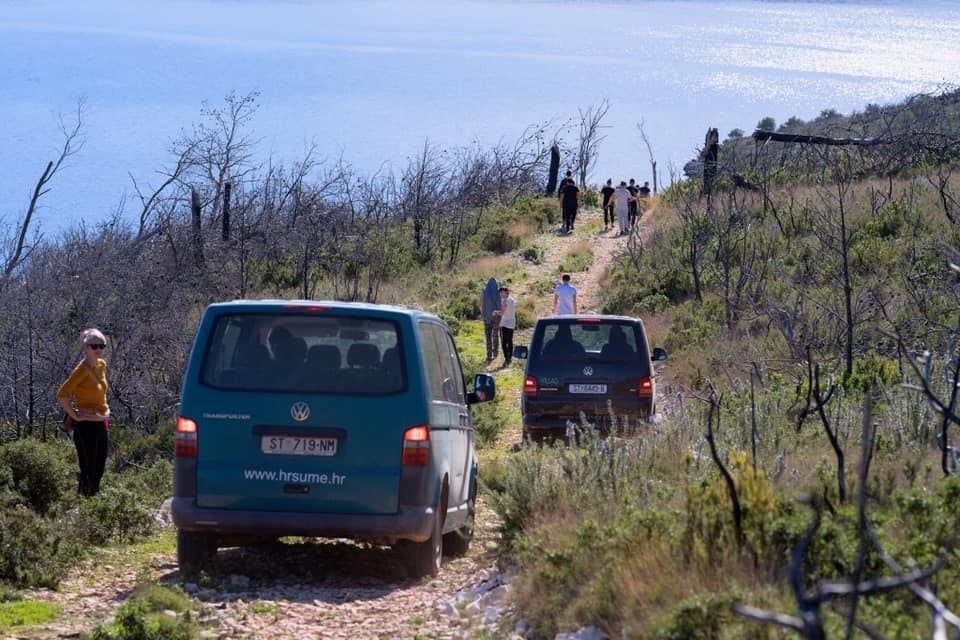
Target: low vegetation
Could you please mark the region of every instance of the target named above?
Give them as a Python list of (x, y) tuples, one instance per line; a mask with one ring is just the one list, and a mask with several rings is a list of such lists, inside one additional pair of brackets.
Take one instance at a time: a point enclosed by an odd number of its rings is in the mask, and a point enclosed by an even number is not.
[[(811, 613), (804, 634), (815, 624), (830, 637), (860, 633), (902, 638), (930, 638), (937, 620), (916, 589), (960, 610), (960, 482), (949, 449), (956, 417), (960, 192), (955, 176), (960, 137), (944, 118), (923, 140), (937, 142), (903, 163), (884, 145), (865, 148), (790, 146), (746, 164), (735, 144), (725, 145), (714, 182), (678, 182), (659, 198), (657, 226), (647, 237), (633, 237), (609, 274), (604, 312), (643, 316), (653, 342), (671, 351), (659, 378), (662, 416), (641, 438), (585, 439), (581, 447), (513, 447), (522, 374), (518, 366), (497, 373), (500, 398), (476, 411), (483, 490), (502, 520), (503, 555), (518, 568), (513, 605), (541, 636), (593, 624), (615, 638), (782, 638), (762, 615)], [(534, 322), (532, 297), (549, 295), (553, 283), (531, 278), (506, 252), (536, 264), (544, 255), (531, 236), (556, 221), (556, 201), (529, 196), (540, 179), (541, 140), (535, 135), (518, 143), (514, 172), (500, 171), (505, 154), (493, 152), (459, 166), (485, 170), (482, 195), (426, 151), (390, 189), (372, 179), (348, 197), (349, 171), (309, 187), (280, 171), (240, 197), (229, 238), (224, 240), (223, 183), (202, 187), (200, 227), (187, 218), (183, 192), (145, 208), (140, 227), (106, 226), (69, 235), (61, 246), (40, 245), (0, 281), (10, 312), (0, 324), (5, 387), (0, 410), (0, 578), (10, 592), (0, 604), (0, 629), (18, 629), (58, 613), (17, 599), (25, 588), (55, 586), (96, 545), (155, 545), (153, 513), (171, 488), (172, 416), (193, 324), (207, 301), (238, 296), (301, 296), (419, 303), (443, 316), (454, 327), (467, 375), (485, 368), (478, 302), (481, 284), (489, 274), (528, 291), (517, 310), (520, 329)], [(76, 498), (74, 448), (57, 433), (53, 391), (74, 360), (77, 331), (97, 323), (112, 337), (111, 378), (116, 420), (103, 492), (92, 500)], [(145, 584), (93, 638), (181, 638), (197, 634), (196, 613), (179, 590)], [(830, 587), (897, 579), (897, 588), (830, 599)], [(585, 271), (594, 259), (588, 245), (576, 245), (564, 256), (560, 271)], [(920, 123), (896, 133), (905, 145)], [(416, 200), (416, 179), (433, 200)], [(911, 577), (913, 569), (931, 569), (922, 581)]]

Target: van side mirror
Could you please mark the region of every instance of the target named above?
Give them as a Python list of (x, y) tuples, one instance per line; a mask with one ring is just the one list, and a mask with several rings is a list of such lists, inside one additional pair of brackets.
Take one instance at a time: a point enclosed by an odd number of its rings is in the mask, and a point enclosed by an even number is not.
[(528, 359), (528, 346), (515, 346), (513, 352), (513, 357), (519, 359)]
[(666, 350), (660, 347), (654, 347), (652, 355), (652, 361), (662, 361), (667, 359), (667, 354)]
[(477, 373), (474, 379), (474, 390), (468, 394), (468, 404), (473, 404), (494, 400), (496, 391), (494, 378), (490, 374)]

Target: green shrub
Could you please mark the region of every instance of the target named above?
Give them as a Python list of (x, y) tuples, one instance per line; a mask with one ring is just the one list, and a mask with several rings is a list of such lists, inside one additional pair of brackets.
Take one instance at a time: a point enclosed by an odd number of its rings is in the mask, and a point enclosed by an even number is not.
[[(9, 488), (19, 494), (33, 510), (42, 515), (54, 511), (62, 500), (74, 491), (77, 471), (75, 462), (69, 464), (66, 459), (67, 455), (72, 454), (72, 449), (63, 444), (45, 443), (29, 437), (0, 446), (0, 466), (10, 469)], [(0, 479), (0, 489), (4, 485)]]
[(130, 467), (141, 468), (148, 468), (158, 460), (172, 460), (174, 447), (175, 421), (168, 419), (159, 423), (153, 432), (146, 433), (140, 428), (129, 426), (111, 426), (110, 437), (114, 460), (113, 471), (120, 472)]
[(537, 245), (528, 245), (520, 250), (520, 255), (523, 259), (533, 263), (534, 264), (541, 264), (543, 260), (544, 256), (543, 248)]
[(42, 587), (55, 588), (64, 574), (70, 554), (63, 543), (63, 539), (51, 522), (24, 506), (0, 507), (0, 579), (21, 587)]
[(191, 602), (187, 596), (177, 589), (160, 585), (138, 586), (133, 598), (124, 603), (118, 612), (114, 623), (97, 627), (90, 636), (85, 636), (86, 640), (188, 640), (197, 636), (199, 631), (193, 619)]
[(153, 525), (153, 517), (152, 510), (155, 506), (146, 505), (138, 494), (126, 487), (108, 486), (97, 495), (81, 502), (79, 513), (74, 524), (78, 537), (90, 544), (103, 544), (110, 541), (127, 542), (149, 533)]
[(482, 247), (486, 250), (496, 254), (501, 254), (508, 253), (518, 248), (520, 244), (520, 238), (511, 234), (506, 228), (498, 227), (487, 231), (482, 240)]
[(656, 635), (659, 640), (710, 640), (726, 637), (722, 632), (728, 624), (736, 619), (731, 607), (742, 600), (743, 594), (720, 592), (698, 594), (684, 600), (677, 605)]
[(473, 291), (463, 290), (459, 290), (451, 295), (444, 304), (440, 311), (439, 315), (449, 322), (451, 318), (461, 321), (468, 320), (476, 320), (481, 318), (481, 310), (479, 304), (479, 294)]

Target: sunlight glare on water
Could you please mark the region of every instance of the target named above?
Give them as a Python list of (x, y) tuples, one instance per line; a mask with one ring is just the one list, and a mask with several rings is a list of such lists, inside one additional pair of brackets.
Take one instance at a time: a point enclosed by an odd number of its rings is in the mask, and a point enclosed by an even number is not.
[[(142, 0), (132, 4), (118, 1), (0, 0), (0, 74), (4, 89), (0, 96), (2, 163), (0, 177), (0, 220), (18, 220), (26, 207), (33, 184), (60, 144), (57, 113), (70, 114), (80, 96), (86, 97), (85, 147), (58, 175), (37, 217), (44, 229), (61, 229), (83, 218), (89, 223), (105, 219), (126, 196), (128, 216), (135, 207), (131, 176), (143, 187), (159, 184), (158, 170), (171, 163), (170, 142), (201, 119), (202, 105), (220, 106), (226, 93), (260, 91), (259, 108), (251, 126), (263, 160), (295, 162), (312, 142), (327, 159), (341, 157), (364, 173), (399, 169), (425, 143), (452, 147), (514, 140), (530, 123), (563, 123), (606, 97), (612, 103), (593, 181), (610, 177), (649, 180), (649, 160), (635, 125), (643, 120), (664, 180), (695, 154), (708, 126), (749, 131), (761, 117), (812, 119), (829, 107), (845, 113), (953, 83), (960, 77), (960, 6), (946, 1), (859, 0), (839, 2), (656, 0), (651, 1), (411, 0), (400, 3), (383, 0)], [(575, 143), (575, 132), (565, 132), (568, 147)]]

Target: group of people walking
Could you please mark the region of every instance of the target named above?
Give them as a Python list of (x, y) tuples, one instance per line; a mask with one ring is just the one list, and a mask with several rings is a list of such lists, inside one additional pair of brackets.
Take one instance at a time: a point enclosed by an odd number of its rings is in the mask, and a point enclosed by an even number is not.
[(614, 215), (618, 229), (617, 235), (626, 235), (636, 227), (640, 203), (649, 199), (651, 191), (648, 182), (644, 182), (642, 186), (638, 186), (632, 177), (629, 182), (621, 181), (618, 186), (614, 188), (612, 179), (608, 179), (601, 191), (603, 199), (602, 205), (604, 216), (604, 230), (614, 227)]
[[(617, 235), (626, 235), (635, 228), (642, 203), (649, 199), (651, 192), (648, 181), (639, 186), (632, 177), (629, 181), (621, 181), (615, 188), (612, 179), (608, 179), (601, 190), (604, 219), (604, 230), (613, 229), (616, 222), (618, 230)], [(558, 196), (562, 218), (562, 232), (568, 233), (573, 231), (577, 213), (581, 204), (581, 192), (572, 176), (572, 171), (567, 171), (558, 188)]]

